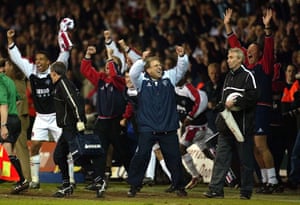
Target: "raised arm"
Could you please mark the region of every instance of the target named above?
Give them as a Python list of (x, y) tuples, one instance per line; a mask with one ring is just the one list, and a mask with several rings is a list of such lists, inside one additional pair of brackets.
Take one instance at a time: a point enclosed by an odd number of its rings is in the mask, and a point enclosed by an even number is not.
[(137, 61), (137, 60), (142, 58), (142, 54), (138, 52), (138, 51), (133, 48), (132, 48), (127, 45), (126, 44), (124, 40), (124, 39), (119, 40), (118, 42), (120, 46), (126, 54), (128, 59), (129, 57), (132, 63), (133, 63)]
[(272, 9), (268, 9), (267, 8), (266, 13), (262, 18), (265, 28), (265, 33), (268, 37), (269, 36), (272, 34), (272, 29), (270, 24), (273, 14), (273, 13)]
[(137, 90), (138, 91), (140, 91), (142, 83), (143, 77), (144, 66), (145, 64), (144, 60), (149, 56), (150, 52), (151, 51), (144, 51), (142, 55), (142, 59), (137, 60), (132, 66), (129, 72), (129, 75), (132, 82), (134, 86)]
[(82, 59), (81, 63), (80, 70), (84, 77), (85, 76), (94, 86), (98, 86), (99, 74), (96, 70), (92, 65), (91, 58), (96, 52), (96, 47), (92, 46), (88, 46), (84, 59)]
[(170, 79), (174, 86), (183, 78), (189, 67), (189, 62), (188, 57), (185, 53), (184, 48), (183, 46), (176, 46), (176, 52), (178, 56), (178, 58), (176, 66), (172, 69), (170, 69), (166, 71), (164, 71), (170, 75)]
[(29, 60), (22, 57), (21, 54), (14, 41), (15, 34), (15, 30), (11, 29), (7, 31), (7, 32), (8, 52), (11, 59), (25, 75), (28, 79), (32, 72), (33, 72), (34, 64), (29, 62)]
[(74, 28), (74, 23), (73, 19), (67, 18), (65, 18), (61, 20), (60, 24), (60, 28), (58, 34), (58, 44), (60, 48), (60, 52), (58, 57), (57, 60), (58, 61), (63, 62), (68, 68), (68, 61), (70, 54), (70, 50), (72, 49), (73, 45), (73, 44), (70, 39), (68, 32)]
[(265, 43), (264, 48), (262, 61), (263, 67), (264, 72), (267, 74), (272, 74), (274, 69), (274, 39), (272, 35), (272, 29), (270, 24), (272, 17), (273, 13), (272, 9), (267, 9), (265, 15), (261, 18), (263, 18), (263, 22), (265, 27)]
[(121, 71), (122, 75), (127, 69), (127, 66), (124, 54), (121, 52), (119, 50), (115, 42), (112, 38), (111, 36), (111, 32), (109, 30), (105, 30), (104, 32), (105, 42), (106, 49), (110, 48), (111, 49), (113, 50), (113, 55), (119, 58), (120, 59), (122, 64)]
[(231, 8), (230, 8), (226, 9), (226, 10), (224, 14), (224, 20), (223, 20), (225, 28), (227, 35), (231, 34), (233, 31), (231, 25), (231, 20), (232, 12), (233, 12)]
[(226, 32), (228, 38), (228, 42), (231, 48), (237, 47), (242, 49), (246, 57), (247, 53), (246, 48), (242, 47), (242, 46), (236, 35), (234, 33), (231, 26), (231, 19), (233, 11), (231, 8), (227, 8), (224, 14), (224, 18), (223, 20)]

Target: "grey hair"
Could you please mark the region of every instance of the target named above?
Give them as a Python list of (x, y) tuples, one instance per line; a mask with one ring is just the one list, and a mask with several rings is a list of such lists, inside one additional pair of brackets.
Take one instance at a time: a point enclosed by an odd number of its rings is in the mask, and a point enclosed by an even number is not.
[(233, 52), (237, 54), (238, 59), (241, 59), (241, 63), (244, 63), (245, 59), (245, 55), (242, 49), (236, 47), (234, 48), (230, 48), (228, 52)]
[(62, 62), (57, 61), (55, 62), (52, 64), (51, 64), (50, 68), (51, 72), (55, 72), (59, 75), (65, 75), (67, 70), (66, 65)]

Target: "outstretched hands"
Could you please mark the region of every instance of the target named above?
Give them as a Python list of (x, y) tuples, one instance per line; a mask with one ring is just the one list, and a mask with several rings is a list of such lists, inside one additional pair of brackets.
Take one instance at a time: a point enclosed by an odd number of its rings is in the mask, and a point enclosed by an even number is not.
[[(185, 51), (183, 46), (176, 46), (176, 51), (177, 55), (181, 57), (185, 55)], [(150, 50), (147, 50), (143, 52), (142, 55), (142, 59), (144, 60), (148, 57), (150, 56), (151, 52)]]
[(272, 9), (267, 9), (266, 12), (266, 14), (262, 17), (264, 25), (266, 26), (264, 27), (269, 27), (270, 26), (270, 22), (272, 18), (273, 13)]
[(224, 14), (224, 17), (223, 21), (225, 25), (230, 24), (231, 17), (233, 12), (231, 8), (230, 8), (226, 9), (226, 10)]
[(226, 9), (226, 10), (224, 14), (224, 18), (223, 20), (225, 28), (227, 34), (229, 34), (233, 31), (232, 30), (230, 23), (232, 17), (233, 11), (231, 8), (230, 8)]

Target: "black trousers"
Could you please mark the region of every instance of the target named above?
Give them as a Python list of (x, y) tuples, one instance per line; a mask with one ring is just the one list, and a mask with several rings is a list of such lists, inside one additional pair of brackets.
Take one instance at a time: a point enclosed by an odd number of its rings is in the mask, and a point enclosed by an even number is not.
[(122, 135), (121, 134), (121, 128), (120, 123), (121, 117), (122, 116), (111, 119), (97, 119), (94, 132), (99, 136), (104, 152), (103, 157), (101, 157), (100, 162), (100, 169), (101, 177), (104, 177), (106, 165), (106, 160), (108, 148), (111, 143), (113, 147), (115, 152), (120, 158), (121, 162), (124, 166), (128, 174), (128, 170), (131, 158), (130, 154), (130, 150), (128, 148), (128, 142), (127, 138)]
[(226, 175), (231, 164), (234, 147), (235, 146), (237, 150), (240, 162), (240, 166), (241, 170), (240, 172), (241, 178), (241, 184), (240, 193), (242, 194), (251, 195), (253, 190), (253, 184), (254, 178), (253, 180), (254, 163), (253, 148), (254, 144), (253, 140), (253, 136), (245, 136), (245, 142), (238, 142), (233, 135), (224, 135), (220, 133), (218, 140), (218, 144), (216, 153), (216, 157), (214, 163), (213, 171), (210, 184), (209, 183), (209, 188), (214, 191), (219, 193), (223, 193), (224, 184)]
[[(69, 143), (73, 140), (75, 135), (77, 131), (75, 127), (73, 128), (74, 127), (70, 128), (63, 128), (62, 136), (59, 139), (56, 145), (56, 147), (54, 153), (54, 161), (59, 167), (61, 171), (62, 177), (63, 182), (69, 182), (69, 177), (67, 157), (70, 151), (69, 150)], [(100, 162), (102, 157), (103, 156), (99, 155), (90, 159), (88, 158), (81, 159), (77, 161), (75, 161), (75, 163), (81, 166), (85, 169), (90, 170), (90, 167), (92, 167), (93, 174), (93, 178), (95, 179), (101, 176)]]

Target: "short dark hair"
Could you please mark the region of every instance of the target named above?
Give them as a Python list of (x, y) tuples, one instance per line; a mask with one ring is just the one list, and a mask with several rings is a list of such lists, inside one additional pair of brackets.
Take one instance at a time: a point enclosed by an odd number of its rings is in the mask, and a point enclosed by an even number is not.
[(64, 63), (62, 62), (57, 61), (55, 62), (52, 64), (51, 64), (50, 68), (51, 72), (55, 72), (59, 75), (65, 75), (67, 70), (67, 69)]
[(37, 50), (35, 53), (35, 55), (40, 54), (44, 55), (48, 60), (50, 60), (50, 56), (49, 52), (48, 52), (45, 50)]

